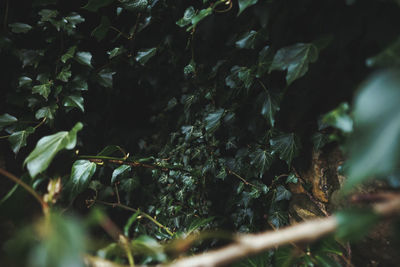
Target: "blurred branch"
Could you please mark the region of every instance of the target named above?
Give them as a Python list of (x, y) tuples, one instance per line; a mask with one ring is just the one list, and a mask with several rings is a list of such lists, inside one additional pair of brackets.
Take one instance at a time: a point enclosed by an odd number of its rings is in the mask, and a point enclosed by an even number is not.
[[(192, 256), (175, 261), (167, 266), (180, 267), (208, 267), (225, 265), (246, 257), (262, 252), (266, 250), (293, 243), (307, 242), (308, 243), (334, 232), (339, 225), (337, 216), (332, 216), (321, 219), (310, 220), (299, 224), (274, 231), (268, 231), (258, 234), (254, 234), (238, 235), (233, 244), (199, 255)], [(400, 194), (395, 197), (391, 197), (388, 201), (373, 205), (373, 210), (381, 216), (390, 216), (400, 212)]]

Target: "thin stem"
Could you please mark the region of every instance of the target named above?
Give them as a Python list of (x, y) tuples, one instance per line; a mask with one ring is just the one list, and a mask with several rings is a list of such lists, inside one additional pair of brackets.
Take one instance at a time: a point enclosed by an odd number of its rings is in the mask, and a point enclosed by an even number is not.
[(170, 236), (173, 236), (175, 234), (169, 230), (169, 228), (163, 225), (151, 216), (148, 214), (144, 212), (134, 208), (124, 205), (120, 203), (112, 203), (99, 200), (95, 200), (95, 202), (105, 205), (114, 207), (118, 207), (123, 209), (135, 212), (139, 212), (143, 217), (145, 217), (161, 228), (165, 230)]
[[(32, 128), (36, 129), (42, 125), (46, 120), (48, 118), (44, 117), (37, 125)], [(12, 135), (7, 135), (3, 136), (0, 136), (0, 139), (5, 139), (11, 136)], [(21, 123), (35, 123), (37, 122), (33, 122), (21, 121), (23, 122), (18, 122)]]
[(130, 247), (128, 238), (123, 235), (120, 235), (119, 238), (119, 240), (125, 252), (128, 259), (129, 265), (130, 267), (134, 267), (135, 265), (134, 260), (134, 256), (133, 258), (132, 252)]
[(44, 201), (41, 196), (36, 193), (34, 189), (17, 177), (12, 174), (1, 168), (0, 169), (0, 174), (8, 178), (14, 182), (20, 185), (29, 193), (41, 204), (43, 212), (45, 215), (48, 214), (48, 210), (49, 208), (47, 203), (45, 202)]
[(44, 124), (47, 119), (47, 117), (44, 117), (40, 123), (33, 127), (35, 129), (36, 129), (42, 125), (43, 125), (43, 122)]
[(125, 38), (129, 40), (133, 37), (129, 36), (122, 32), (118, 29), (113, 26), (110, 26), (110, 28), (119, 33)]
[(9, 0), (6, 1), (6, 6), (5, 10), (4, 19), (3, 26), (6, 33), (7, 31), (7, 22), (8, 18), (9, 6)]
[(229, 169), (228, 168), (228, 173), (233, 175), (243, 181), (244, 184), (252, 186), (256, 188), (258, 187), (253, 184), (247, 181), (242, 177), (240, 175)]

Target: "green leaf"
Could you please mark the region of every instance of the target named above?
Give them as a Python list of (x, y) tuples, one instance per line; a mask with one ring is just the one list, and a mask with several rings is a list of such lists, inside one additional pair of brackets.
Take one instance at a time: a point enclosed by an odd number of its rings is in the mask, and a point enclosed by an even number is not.
[(148, 0), (122, 0), (121, 3), (123, 7), (124, 8), (129, 11), (138, 11), (136, 12), (144, 11), (147, 7), (149, 3), (148, 4)]
[(322, 119), (322, 123), (336, 128), (339, 129), (345, 133), (349, 133), (353, 131), (353, 121), (349, 114), (349, 105), (346, 103), (342, 103), (335, 109), (324, 115)]
[(349, 159), (345, 168), (348, 178), (345, 187), (348, 190), (365, 179), (390, 174), (397, 167), (400, 160), (400, 107), (397, 100), (400, 99), (400, 71), (386, 71), (373, 76), (362, 85), (355, 98), (353, 117), (355, 126), (354, 133), (348, 145)]
[(88, 186), (90, 182), (90, 180), (94, 174), (96, 170), (96, 163), (88, 161), (89, 160), (79, 160), (75, 161), (72, 167), (70, 178), (70, 183), (72, 187), (72, 193), (71, 191), (72, 198), (76, 197), (79, 193), (83, 192)]
[(77, 47), (75, 46), (73, 46), (69, 48), (67, 52), (63, 55), (62, 54), (61, 61), (64, 63), (66, 63), (68, 59), (73, 58), (74, 55)]
[(298, 180), (298, 176), (297, 178), (296, 175), (295, 175), (291, 173), (292, 174), (289, 174), (285, 182), (288, 184), (289, 183), (297, 184)]
[(108, 17), (106, 16), (102, 16), (100, 24), (91, 32), (91, 36), (93, 36), (99, 41), (103, 40), (106, 36), (108, 31), (111, 24), (111, 23)]
[(102, 69), (96, 76), (96, 81), (101, 85), (107, 88), (111, 88), (113, 85), (113, 76), (116, 72), (113, 71), (109, 69)]
[(130, 193), (136, 188), (140, 185), (139, 180), (136, 178), (129, 178), (121, 181), (121, 190), (125, 192)]
[(37, 13), (41, 16), (40, 22), (48, 22), (52, 21), (53, 18), (57, 17), (58, 13), (58, 11), (56, 10), (43, 9)]
[(132, 214), (130, 218), (127, 221), (124, 227), (124, 235), (128, 237), (129, 237), (129, 230), (133, 223), (136, 221), (137, 217), (141, 214), (140, 210), (138, 210), (133, 214)]
[(109, 59), (111, 59), (126, 52), (125, 48), (121, 46), (122, 47), (116, 47), (112, 50), (107, 52), (108, 56), (109, 54)]
[(270, 152), (267, 151), (260, 148), (257, 148), (255, 152), (254, 152), (249, 155), (251, 159), (251, 164), (257, 169), (256, 173), (257, 173), (259, 178), (261, 178), (264, 174), (266, 170), (268, 170), (272, 162), (273, 158), (273, 157)]
[(63, 68), (59, 74), (57, 75), (56, 79), (57, 79), (64, 82), (68, 82), (69, 78), (73, 75), (72, 74), (70, 70), (70, 67), (72, 66), (69, 65), (64, 67)]
[(122, 165), (118, 167), (118, 168), (114, 170), (112, 174), (111, 183), (113, 184), (118, 181), (118, 177), (128, 173), (131, 169), (131, 166), (127, 165)]
[(267, 91), (264, 95), (264, 100), (261, 107), (261, 115), (267, 120), (271, 127), (274, 127), (276, 113), (280, 110), (279, 104), (280, 100), (279, 98)]
[(247, 8), (257, 3), (259, 1), (257, 0), (240, 0), (238, 1), (239, 7), (238, 17), (246, 8)]
[(273, 61), (270, 67), (270, 71), (275, 70), (287, 70), (286, 79), (288, 86), (295, 80), (305, 75), (308, 70), (308, 65), (316, 61), (318, 57), (318, 49), (313, 44), (297, 43), (297, 44), (290, 46), (282, 48), (274, 55)]
[(35, 114), (35, 118), (37, 119), (41, 119), (46, 117), (49, 120), (53, 120), (55, 116), (56, 110), (58, 109), (58, 105), (56, 104), (54, 104), (50, 106), (46, 106), (39, 109)]
[(184, 15), (181, 19), (176, 22), (177, 25), (181, 27), (183, 27), (189, 25), (191, 23), (191, 19), (192, 19), (196, 12), (193, 6), (190, 6), (185, 10)]
[(41, 138), (38, 142), (35, 148), (28, 156), (24, 161), (24, 165), (27, 165), (28, 170), (31, 177), (34, 178), (41, 172), (47, 169), (52, 160), (56, 154), (60, 151), (64, 149), (70, 150), (74, 148), (76, 144), (77, 132), (81, 130), (83, 127), (82, 123), (78, 122), (69, 132), (65, 131), (62, 131), (52, 135)]
[(270, 140), (270, 144), (274, 155), (274, 153), (278, 153), (279, 154), (279, 158), (286, 161), (288, 165), (289, 166), (290, 166), (293, 159), (298, 153), (299, 148), (299, 144), (297, 138), (294, 133), (289, 133), (291, 134), (284, 134), (277, 137), (273, 138)]
[(192, 25), (186, 30), (188, 31), (192, 30), (198, 23), (206, 17), (212, 14), (213, 11), (211, 7), (208, 7), (210, 8), (200, 10), (196, 15), (191, 18), (191, 23)]
[(280, 185), (276, 188), (276, 194), (275, 201), (288, 200), (290, 200), (292, 195), (290, 191), (285, 188), (284, 186)]
[(30, 85), (32, 81), (32, 79), (28, 77), (24, 76), (23, 76), (19, 78), (19, 83), (18, 87), (22, 87), (28, 85)]
[(11, 27), (11, 31), (15, 33), (25, 33), (31, 30), (32, 28), (33, 27), (29, 25), (24, 23), (13, 23), (8, 25)]
[(85, 21), (85, 20), (82, 16), (75, 12), (73, 12), (68, 16), (64, 17), (65, 21), (66, 19), (70, 25), (70, 27), (75, 28), (76, 28), (76, 24), (79, 24)]
[(141, 65), (145, 65), (148, 61), (151, 58), (156, 54), (157, 48), (155, 47), (153, 48), (139, 50), (135, 58), (135, 60), (141, 64)]
[(6, 113), (2, 115), (0, 115), (0, 130), (5, 126), (11, 125), (12, 124), (18, 121), (19, 120), (15, 117), (7, 113)]
[(89, 0), (87, 4), (83, 7), (82, 8), (92, 12), (97, 12), (99, 8), (101, 8), (110, 5), (115, 0)]
[(113, 154), (113, 153), (118, 151), (123, 153), (124, 154), (123, 150), (120, 146), (114, 145), (108, 145), (97, 154), (99, 156), (109, 156)]
[(220, 125), (220, 121), (225, 111), (225, 110), (221, 108), (207, 115), (204, 120), (205, 126), (206, 131), (211, 133), (218, 129), (219, 125)]
[(79, 108), (83, 113), (84, 111), (84, 100), (82, 96), (78, 95), (69, 95), (71, 96), (66, 96), (63, 100), (63, 106), (66, 107), (74, 107)]
[(400, 67), (400, 37), (399, 37), (391, 44), (388, 47), (378, 54), (366, 60), (366, 65), (369, 67), (382, 67), (386, 68), (391, 67)]
[(257, 37), (258, 33), (256, 31), (252, 30), (239, 37), (241, 38), (235, 43), (237, 48), (242, 49), (254, 49), (255, 47)]
[(48, 99), (48, 97), (51, 91), (51, 84), (49, 83), (44, 83), (46, 84), (37, 85), (32, 88), (32, 92), (38, 94), (42, 95), (47, 101)]
[(27, 145), (26, 141), (28, 136), (33, 133), (34, 133), (35, 129), (32, 127), (28, 127), (27, 129), (20, 131), (15, 132), (11, 134), (8, 138), (8, 140), (11, 144), (11, 147), (14, 153), (17, 154), (21, 148)]
[(256, 76), (258, 78), (262, 77), (269, 69), (271, 64), (273, 60), (273, 54), (271, 51), (270, 47), (268, 45), (264, 47), (264, 48), (260, 50), (259, 54), (257, 67)]
[(336, 237), (344, 241), (356, 241), (360, 239), (365, 236), (368, 232), (379, 220), (379, 216), (371, 211), (365, 210), (344, 210), (346, 211), (341, 211), (335, 214), (339, 225), (336, 232)]
[(92, 67), (91, 63), (92, 55), (90, 52), (77, 52), (75, 56), (75, 58), (80, 64), (85, 65), (91, 67)]

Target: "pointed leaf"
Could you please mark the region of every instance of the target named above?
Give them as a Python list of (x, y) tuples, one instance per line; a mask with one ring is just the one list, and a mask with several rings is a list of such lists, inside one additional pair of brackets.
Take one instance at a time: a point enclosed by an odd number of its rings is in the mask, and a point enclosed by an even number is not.
[(185, 10), (184, 15), (181, 19), (176, 22), (177, 25), (181, 27), (187, 26), (187, 25), (191, 23), (191, 20), (195, 14), (195, 10), (192, 5)]
[(85, 65), (91, 67), (92, 67), (91, 63), (92, 55), (90, 52), (77, 52), (75, 56), (75, 58), (80, 64)]
[(344, 132), (344, 133), (348, 133), (352, 132), (353, 128), (353, 121), (349, 114), (350, 113), (350, 109), (348, 104), (346, 103), (342, 103), (335, 109), (331, 111), (324, 115), (322, 119), (322, 123), (326, 124), (326, 125), (334, 127)]
[(141, 65), (145, 65), (148, 61), (151, 58), (156, 54), (157, 48), (156, 47), (152, 48), (139, 50), (136, 57), (135, 56), (135, 60), (141, 64)]
[(35, 114), (35, 118), (37, 119), (41, 119), (46, 117), (47, 119), (52, 120), (53, 120), (57, 109), (58, 109), (58, 105), (57, 104), (53, 104), (55, 105), (47, 106), (43, 107), (38, 110)]
[(19, 78), (19, 85), (17, 86), (22, 87), (28, 85), (30, 85), (32, 81), (32, 79), (28, 77), (24, 76), (23, 76)]
[(77, 47), (75, 46), (73, 46), (69, 48), (67, 52), (63, 55), (62, 54), (61, 61), (64, 63), (66, 63), (68, 59), (73, 58), (74, 55)]
[(11, 147), (14, 153), (17, 154), (22, 147), (26, 146), (27, 143), (26, 142), (27, 138), (30, 134), (34, 133), (35, 129), (32, 127), (28, 127), (27, 129), (20, 131), (15, 132), (11, 134), (8, 138), (9, 142), (11, 143)]
[(33, 93), (39, 94), (41, 95), (47, 100), (51, 90), (51, 85), (50, 83), (46, 83), (44, 84), (38, 85), (33, 87), (32, 90)]
[(113, 171), (111, 181), (112, 184), (118, 181), (118, 176), (121, 176), (127, 173), (131, 170), (131, 166), (127, 165), (122, 165)]
[(265, 172), (267, 170), (268, 170), (272, 162), (273, 158), (273, 157), (270, 152), (267, 151), (260, 148), (257, 148), (255, 152), (254, 152), (249, 155), (252, 160), (251, 159), (251, 164), (257, 169), (256, 173), (257, 173), (259, 178), (261, 178)]
[(207, 115), (205, 119), (204, 120), (205, 124), (205, 128), (207, 132), (213, 132), (218, 128), (220, 124), (220, 120), (222, 117), (225, 111), (224, 109), (219, 109)]
[(69, 78), (73, 75), (72, 74), (70, 70), (70, 67), (72, 66), (69, 65), (64, 67), (63, 68), (59, 74), (57, 75), (56, 79), (57, 79), (64, 82), (68, 82)]
[(238, 1), (239, 7), (238, 17), (246, 8), (247, 8), (257, 3), (259, 1), (257, 0), (240, 0)]
[(41, 138), (38, 142), (35, 148), (28, 156), (24, 161), (24, 165), (27, 165), (28, 170), (32, 178), (34, 178), (41, 172), (47, 169), (52, 160), (58, 152), (64, 149), (70, 150), (74, 148), (76, 144), (77, 132), (81, 130), (83, 127), (82, 123), (78, 122), (69, 132), (65, 131), (62, 131), (52, 135)]
[(2, 115), (0, 115), (0, 130), (5, 126), (11, 125), (12, 124), (18, 121), (19, 120), (15, 117), (7, 113), (6, 113)]
[(288, 134), (285, 134), (274, 138), (270, 140), (270, 144), (273, 151), (273, 153), (275, 153), (279, 154), (280, 159), (285, 160), (287, 163), (289, 167), (291, 164), (292, 159), (298, 154), (299, 146), (297, 139), (297, 137), (292, 133)]
[(284, 186), (280, 185), (279, 185), (276, 190), (276, 194), (275, 201), (288, 200), (290, 200), (291, 196), (292, 196), (290, 191), (285, 188)]
[(83, 97), (79, 95), (69, 95), (71, 96), (66, 96), (63, 101), (63, 106), (68, 107), (74, 107), (79, 108), (83, 113), (84, 111), (84, 104), (83, 106), (84, 101)]
[(264, 98), (261, 109), (261, 115), (267, 120), (271, 127), (274, 127), (275, 118), (275, 114), (280, 110), (279, 103), (279, 99), (268, 92), (266, 92)]
[(146, 9), (149, 3), (148, 4), (148, 0), (122, 0), (121, 3), (123, 7), (124, 8), (129, 11), (138, 11), (136, 12), (142, 11)]
[(113, 84), (113, 75), (117, 72), (114, 72), (109, 69), (102, 69), (96, 76), (96, 81), (101, 85), (107, 88), (111, 88)]
[(72, 186), (72, 190), (71, 194), (73, 198), (87, 188), (90, 182), (90, 180), (94, 174), (96, 170), (96, 163), (88, 161), (89, 160), (78, 160), (76, 161), (75, 161), (72, 167), (70, 178), (70, 182)]
[(108, 56), (109, 54), (109, 59), (111, 59), (119, 55), (124, 53), (126, 51), (124, 47), (120, 46), (122, 47), (116, 47), (110, 51), (107, 52)]
[(237, 48), (242, 49), (254, 49), (255, 47), (257, 35), (257, 32), (253, 30), (250, 31), (246, 33), (235, 43)]
[(282, 48), (274, 55), (273, 61), (270, 67), (270, 71), (275, 70), (287, 70), (286, 79), (288, 86), (295, 80), (305, 75), (308, 70), (308, 65), (311, 63), (316, 61), (318, 57), (318, 50), (315, 45), (302, 43), (297, 43), (297, 44), (290, 46)]
[(192, 17), (191, 20), (192, 25), (189, 27), (188, 27), (187, 31), (189, 31), (193, 29), (198, 23), (206, 17), (212, 14), (213, 10), (210, 6), (209, 8), (200, 10), (199, 13)]
[(8, 25), (11, 27), (11, 31), (15, 33), (25, 33), (31, 30), (32, 28), (33, 27), (29, 25), (24, 23), (13, 23)]

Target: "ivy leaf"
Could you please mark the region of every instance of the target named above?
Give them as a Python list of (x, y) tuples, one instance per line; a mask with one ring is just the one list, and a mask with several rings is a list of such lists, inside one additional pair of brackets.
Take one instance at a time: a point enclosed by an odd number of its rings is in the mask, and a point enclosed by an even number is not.
[(41, 172), (47, 169), (52, 160), (56, 154), (60, 151), (64, 149), (70, 150), (74, 148), (76, 144), (77, 134), (83, 127), (82, 123), (78, 122), (69, 132), (65, 131), (62, 131), (52, 135), (46, 136), (40, 139), (37, 144), (34, 150), (27, 157), (24, 162), (24, 166), (27, 165), (28, 170), (31, 177), (34, 178)]
[(372, 177), (377, 177), (390, 174), (398, 165), (400, 158), (400, 107), (397, 102), (400, 97), (400, 76), (398, 71), (385, 71), (374, 76), (363, 84), (355, 99), (353, 116), (355, 128), (354, 133), (347, 148), (350, 153), (348, 161), (345, 168), (348, 178), (345, 185), (345, 189), (349, 189), (365, 179)]
[(70, 70), (70, 67), (72, 66), (69, 65), (64, 67), (63, 68), (59, 74), (57, 75), (56, 79), (60, 80), (64, 82), (68, 82), (69, 78), (73, 75), (72, 74)]
[(220, 123), (220, 121), (225, 111), (225, 110), (221, 108), (207, 115), (204, 120), (205, 124), (205, 127), (206, 131), (211, 133), (215, 131), (219, 127)]
[(192, 25), (186, 29), (188, 30), (186, 31), (191, 31), (198, 23), (206, 17), (212, 14), (212, 10), (213, 11), (211, 7), (208, 7), (210, 8), (200, 10), (199, 13), (192, 17), (191, 20)]
[(35, 129), (32, 127), (28, 127), (27, 129), (20, 131), (15, 132), (11, 134), (8, 138), (8, 140), (11, 144), (11, 147), (14, 153), (17, 154), (21, 148), (27, 145), (26, 141), (28, 136), (33, 133), (34, 133)]
[(51, 22), (53, 18), (57, 17), (58, 13), (58, 11), (56, 10), (43, 9), (37, 13), (41, 16), (40, 22)]
[(113, 75), (117, 72), (114, 72), (109, 69), (102, 69), (96, 76), (96, 81), (101, 85), (107, 88), (111, 88), (113, 84)]
[(24, 76), (23, 76), (19, 78), (19, 82), (18, 87), (22, 87), (28, 85), (30, 85), (32, 81), (32, 79), (28, 77)]
[(149, 3), (148, 4), (148, 0), (122, 0), (121, 3), (123, 7), (124, 8), (129, 11), (142, 11), (146, 9)]
[(288, 200), (290, 200), (291, 196), (292, 196), (290, 191), (285, 188), (284, 186), (280, 185), (276, 188), (276, 194), (275, 201)]
[(89, 0), (87, 4), (83, 7), (82, 8), (92, 12), (97, 12), (99, 8), (101, 8), (109, 5), (115, 0)]
[(185, 10), (184, 15), (181, 19), (176, 22), (177, 25), (181, 27), (187, 26), (187, 25), (191, 23), (191, 20), (195, 14), (196, 13), (194, 8), (192, 5)]
[(384, 68), (393, 67), (399, 67), (400, 65), (400, 37), (399, 37), (391, 44), (388, 47), (378, 54), (366, 60), (366, 65), (369, 67), (386, 67)]
[(237, 16), (239, 16), (244, 10), (253, 5), (257, 3), (259, 1), (257, 0), (240, 0), (238, 1), (239, 7), (239, 11)]
[(109, 59), (111, 59), (119, 55), (124, 53), (126, 51), (124, 47), (116, 47), (110, 51), (107, 52), (108, 56), (109, 54)]
[(90, 52), (77, 52), (75, 56), (75, 58), (80, 64), (85, 65), (91, 67), (92, 67), (91, 63), (92, 55)]
[(356, 241), (360, 239), (367, 234), (370, 229), (377, 223), (379, 219), (378, 215), (368, 210), (344, 210), (346, 211), (341, 211), (335, 214), (339, 225), (337, 229), (336, 235), (339, 239), (347, 241)]
[(25, 33), (31, 30), (32, 28), (33, 27), (29, 25), (24, 23), (13, 23), (8, 25), (11, 27), (11, 31), (15, 33)]
[(282, 48), (274, 55), (273, 61), (270, 67), (270, 71), (275, 70), (287, 70), (286, 79), (288, 86), (295, 80), (305, 75), (308, 70), (308, 65), (316, 61), (318, 57), (318, 50), (315, 45), (302, 43), (297, 43), (297, 44), (290, 46)]
[(51, 84), (49, 83), (44, 83), (46, 84), (37, 85), (32, 88), (32, 92), (38, 94), (42, 95), (46, 100), (47, 102), (51, 89)]
[(111, 24), (111, 23), (108, 17), (106, 16), (102, 16), (100, 24), (91, 32), (91, 36), (93, 36), (98, 40), (96, 41), (100, 41), (106, 37), (108, 31)]
[(87, 188), (90, 182), (90, 180), (94, 174), (96, 170), (96, 163), (92, 162), (88, 160), (78, 160), (76, 161), (75, 161), (72, 167), (70, 178), (70, 183), (72, 187), (71, 193), (72, 197), (73, 198)]
[(273, 60), (273, 55), (269, 46), (268, 45), (261, 49), (259, 53), (257, 69), (256, 73), (256, 77), (259, 78), (265, 74), (268, 71)]
[(66, 53), (62, 55), (61, 60), (64, 63), (66, 63), (68, 59), (73, 58), (74, 55), (77, 47), (75, 46), (71, 46), (73, 47), (70, 47)]
[(19, 120), (15, 117), (7, 113), (6, 113), (0, 116), (0, 130), (5, 126), (11, 125), (12, 124), (18, 121)]
[(240, 39), (235, 43), (237, 48), (242, 49), (254, 49), (258, 33), (256, 31), (252, 30), (240, 37)]
[(79, 95), (69, 95), (71, 96), (66, 96), (63, 100), (63, 106), (66, 107), (74, 107), (79, 108), (83, 113), (84, 111), (84, 104), (83, 106), (84, 101), (83, 97)]
[(261, 115), (267, 120), (271, 127), (274, 127), (275, 118), (275, 114), (280, 110), (279, 103), (280, 102), (278, 98), (272, 95), (271, 94), (270, 92), (266, 92), (264, 95), (264, 100), (261, 107)]
[(41, 119), (46, 117), (49, 120), (53, 120), (57, 109), (58, 109), (58, 105), (56, 104), (54, 104), (50, 106), (46, 106), (39, 109), (35, 114), (35, 118), (37, 119)]
[(251, 164), (257, 169), (256, 171), (260, 179), (262, 177), (266, 170), (268, 170), (272, 162), (273, 158), (273, 157), (270, 152), (267, 151), (260, 148), (257, 148), (254, 152), (249, 155), (251, 159)]
[(67, 86), (72, 90), (82, 91), (86, 91), (88, 90), (88, 86), (87, 82), (85, 78), (79, 75), (77, 75), (69, 82)]
[(113, 184), (118, 181), (118, 176), (121, 176), (125, 174), (131, 170), (131, 166), (127, 165), (121, 165), (113, 171), (111, 181), (112, 185)]
[(148, 61), (151, 58), (156, 54), (157, 48), (156, 47), (152, 48), (139, 50), (136, 57), (135, 56), (136, 61), (140, 63), (141, 65), (145, 65)]
[(298, 154), (299, 146), (297, 138), (294, 133), (289, 133), (291, 134), (284, 134), (274, 138), (270, 140), (270, 144), (274, 155), (274, 153), (278, 153), (279, 154), (279, 158), (286, 161), (289, 167), (291, 164), (291, 162), (294, 157)]
[(322, 123), (326, 125), (334, 127), (344, 132), (344, 133), (348, 133), (352, 132), (353, 128), (353, 121), (349, 114), (349, 105), (346, 103), (342, 103), (335, 109), (329, 112), (322, 117)]

